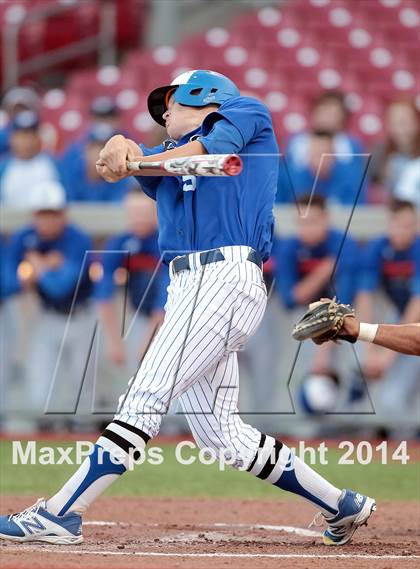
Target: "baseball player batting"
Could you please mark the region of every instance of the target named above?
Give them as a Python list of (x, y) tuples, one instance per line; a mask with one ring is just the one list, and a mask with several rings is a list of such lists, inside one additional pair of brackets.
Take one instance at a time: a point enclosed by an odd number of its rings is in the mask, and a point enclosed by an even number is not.
[[(237, 353), (256, 330), (264, 314), (267, 298), (261, 264), (269, 257), (274, 225), (273, 209), (278, 173), (278, 148), (269, 111), (255, 98), (242, 97), (236, 85), (226, 77), (213, 71), (197, 70), (182, 74), (169, 85), (154, 89), (148, 97), (148, 108), (155, 121), (165, 126), (170, 139), (155, 148), (147, 148), (119, 135), (110, 139), (100, 154), (97, 169), (106, 180), (116, 181), (133, 174), (139, 177), (142, 188), (157, 204), (159, 227), (159, 246), (171, 275), (164, 321), (147, 352), (136, 375), (130, 380), (127, 392), (120, 398), (117, 413), (97, 441), (93, 452), (63, 487), (48, 500), (42, 499), (21, 513), (0, 518), (0, 537), (17, 541), (40, 541), (62, 544), (82, 542), (82, 515), (96, 498), (127, 470), (133, 457), (142, 453), (150, 439), (158, 434), (161, 422), (173, 398), (180, 400), (196, 442), (201, 447), (209, 447), (221, 457), (229, 457), (232, 465), (279, 488), (300, 495), (320, 510), (327, 526), (322, 538), (326, 545), (342, 545), (348, 542), (357, 528), (366, 523), (376, 505), (373, 499), (355, 492), (336, 488), (293, 454), (287, 445), (243, 422), (237, 411), (239, 379)], [(237, 175), (220, 177), (209, 175), (214, 164), (204, 167), (206, 155), (241, 155), (243, 167), (234, 159)], [(200, 176), (182, 175), (156, 168), (156, 163), (200, 155)], [(141, 162), (141, 170), (129, 169), (126, 162)]]

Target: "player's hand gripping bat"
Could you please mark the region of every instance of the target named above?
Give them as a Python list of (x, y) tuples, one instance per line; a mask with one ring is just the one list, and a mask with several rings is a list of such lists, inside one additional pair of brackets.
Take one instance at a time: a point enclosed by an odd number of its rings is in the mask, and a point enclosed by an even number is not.
[(216, 155), (207, 154), (209, 155), (199, 155), (175, 158), (160, 161), (150, 162), (143, 161), (133, 162), (127, 162), (127, 168), (130, 170), (138, 170), (147, 169), (162, 170), (175, 175), (213, 176), (237, 176), (242, 170), (242, 161), (240, 157), (234, 154)]

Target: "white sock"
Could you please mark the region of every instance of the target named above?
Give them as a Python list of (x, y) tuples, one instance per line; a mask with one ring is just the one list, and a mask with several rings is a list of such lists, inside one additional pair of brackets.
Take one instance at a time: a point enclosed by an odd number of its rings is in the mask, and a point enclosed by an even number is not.
[(47, 501), (47, 510), (54, 515), (63, 515), (72, 510), (82, 514), (100, 494), (127, 470), (130, 459), (136, 458), (135, 453), (143, 451), (150, 437), (138, 429), (120, 421), (112, 421), (99, 438), (92, 453), (59, 491)]

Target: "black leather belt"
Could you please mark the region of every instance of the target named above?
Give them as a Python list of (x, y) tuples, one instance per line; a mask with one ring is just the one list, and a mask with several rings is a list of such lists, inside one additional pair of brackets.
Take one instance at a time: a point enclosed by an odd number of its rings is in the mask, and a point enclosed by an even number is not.
[[(220, 249), (214, 249), (200, 253), (199, 257), (201, 266), (212, 263), (226, 260), (223, 254)], [(186, 270), (191, 270), (190, 259), (188, 254), (183, 256), (177, 257), (173, 260), (172, 265), (172, 269), (175, 274), (181, 271)], [(251, 249), (246, 260), (251, 262), (257, 265), (262, 270), (262, 261), (259, 253)]]

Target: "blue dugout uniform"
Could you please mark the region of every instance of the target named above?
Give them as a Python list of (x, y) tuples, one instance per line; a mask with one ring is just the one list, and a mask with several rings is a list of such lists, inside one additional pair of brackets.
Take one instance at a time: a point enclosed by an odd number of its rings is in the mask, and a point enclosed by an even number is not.
[(329, 257), (336, 259), (340, 255), (332, 284), (328, 283), (324, 290), (318, 292), (311, 302), (317, 300), (321, 297), (332, 297), (336, 295), (342, 303), (352, 303), (357, 287), (357, 264), (359, 256), (359, 247), (354, 239), (347, 235), (340, 253), (340, 249), (344, 234), (334, 229), (328, 231), (326, 239), (317, 245), (310, 247), (301, 242), (298, 237), (294, 237), (276, 240), (273, 249), (273, 255), (275, 266), (276, 287), (286, 307), (291, 308), (295, 307), (296, 303), (293, 293), (294, 287), (306, 276), (316, 269), (320, 262)]
[(114, 183), (110, 183), (102, 179), (94, 180), (90, 180), (87, 175), (86, 162), (84, 154), (84, 148), (83, 146), (78, 154), (76, 151), (70, 153), (71, 159), (66, 156), (59, 162), (59, 168), (62, 181), (66, 191), (67, 201), (72, 202), (121, 202), (130, 189), (132, 183), (128, 178)]
[[(200, 127), (184, 136), (177, 142), (173, 141), (173, 147), (188, 143), (192, 139), (199, 139), (209, 154), (230, 153), (239, 153), (243, 161), (243, 171), (238, 176), (218, 178), (214, 177), (175, 176), (167, 177), (137, 177), (145, 193), (157, 201), (159, 228), (159, 246), (165, 262), (169, 263), (174, 257), (185, 252), (208, 250), (222, 246), (241, 245), (250, 246), (260, 254), (263, 260), (267, 260), (271, 251), (274, 224), (273, 207), (277, 185), (278, 171), (278, 148), (269, 112), (265, 106), (255, 99), (247, 97), (234, 97), (222, 104), (218, 109), (207, 116)], [(162, 145), (149, 149), (140, 146), (146, 156), (162, 152), (169, 147)]]
[(0, 156), (5, 153), (9, 152), (10, 145), (9, 144), (10, 135), (12, 130), (11, 126), (11, 122), (4, 127), (0, 129)]
[(384, 236), (367, 243), (363, 251), (363, 267), (360, 280), (360, 290), (369, 292), (373, 292), (379, 289), (383, 289), (394, 306), (400, 313), (404, 311), (410, 299), (415, 296), (420, 296), (420, 237), (416, 238), (407, 250), (399, 251), (394, 249), (388, 237)]
[(64, 314), (69, 314), (78, 282), (79, 286), (74, 306), (84, 306), (91, 293), (91, 282), (88, 275), (88, 258), (85, 262), (83, 273), (81, 273), (86, 251), (92, 250), (92, 243), (90, 237), (79, 229), (72, 225), (68, 225), (60, 237), (56, 239), (47, 241), (40, 238), (32, 225), (19, 231), (12, 236), (10, 242), (10, 264), (16, 290), (20, 290), (20, 285), (17, 275), (18, 266), (24, 260), (25, 254), (31, 251), (46, 253), (55, 251), (61, 253), (64, 259), (63, 263), (59, 268), (45, 271), (38, 280), (37, 287), (38, 293), (45, 308)]
[[(338, 140), (333, 149), (341, 155), (336, 157), (330, 171), (326, 177), (316, 179), (316, 173), (306, 163), (306, 152), (301, 152), (306, 150), (308, 134), (303, 133), (292, 137), (280, 162), (277, 197), (276, 201), (280, 203), (294, 203), (297, 198), (310, 192), (314, 189), (315, 194), (323, 196), (330, 204), (337, 204), (353, 206), (362, 183), (357, 203), (361, 204), (366, 203), (367, 184), (364, 178), (367, 161), (366, 156), (357, 156), (365, 151), (360, 143), (356, 138), (342, 134), (336, 136)], [(299, 150), (299, 145), (302, 141), (303, 147)]]
[(112, 238), (105, 244), (105, 251), (102, 255), (101, 260), (103, 268), (103, 277), (95, 284), (95, 298), (98, 302), (111, 300), (116, 290), (115, 273), (120, 267), (127, 270), (129, 274), (127, 284), (127, 290), (132, 306), (136, 310), (140, 305), (140, 312), (149, 315), (155, 310), (163, 310), (167, 298), (166, 290), (169, 283), (168, 270), (166, 266), (161, 266), (151, 283), (152, 278), (160, 259), (156, 233), (145, 238), (141, 238), (133, 234), (127, 233)]
[(11, 270), (9, 247), (5, 240), (3, 236), (0, 235), (0, 304), (9, 296), (13, 294), (18, 291), (15, 280), (13, 277)]

